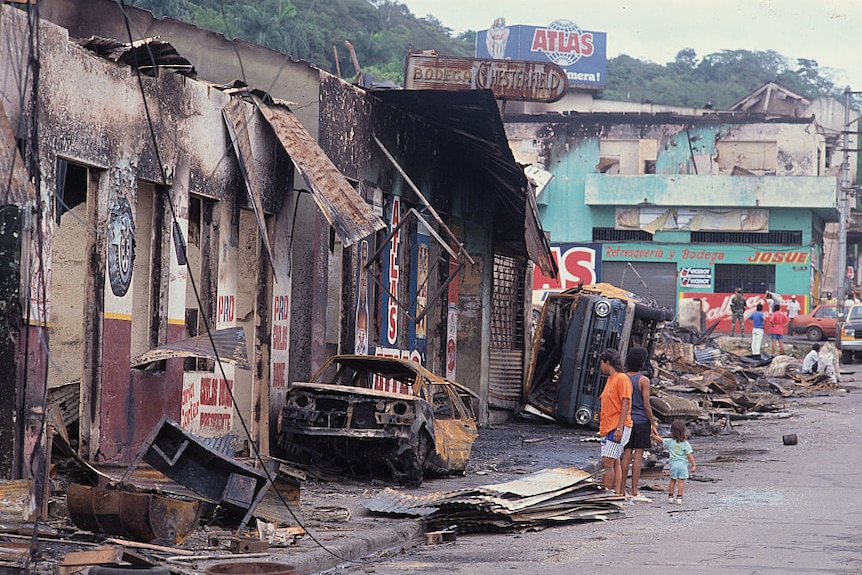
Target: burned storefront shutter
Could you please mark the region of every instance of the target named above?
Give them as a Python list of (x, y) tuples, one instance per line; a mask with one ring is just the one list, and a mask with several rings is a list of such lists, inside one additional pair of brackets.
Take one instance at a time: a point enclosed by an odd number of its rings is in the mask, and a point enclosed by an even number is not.
[(524, 309), (526, 262), (525, 258), (506, 256), (495, 253), (494, 260), (491, 314), (489, 400), (489, 406), (506, 409), (515, 409), (520, 406), (523, 375), (524, 347), (526, 334)]

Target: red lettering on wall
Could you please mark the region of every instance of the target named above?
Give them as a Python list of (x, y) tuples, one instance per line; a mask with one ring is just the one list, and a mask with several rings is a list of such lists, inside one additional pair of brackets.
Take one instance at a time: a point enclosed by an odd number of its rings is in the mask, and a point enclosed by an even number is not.
[(286, 364), (283, 362), (274, 362), (273, 367), (271, 381), (271, 386), (274, 388), (279, 388), (286, 387), (285, 370)]
[(809, 252), (762, 252), (758, 251), (753, 255), (748, 258), (748, 262), (755, 264), (780, 263), (790, 263), (803, 264), (808, 262)]
[(223, 380), (219, 378), (203, 377), (200, 384), (200, 405), (227, 407), (232, 409), (233, 403), (229, 389), (232, 389), (233, 380)]
[(272, 346), (274, 350), (288, 350), (288, 327), (284, 325), (273, 325)]

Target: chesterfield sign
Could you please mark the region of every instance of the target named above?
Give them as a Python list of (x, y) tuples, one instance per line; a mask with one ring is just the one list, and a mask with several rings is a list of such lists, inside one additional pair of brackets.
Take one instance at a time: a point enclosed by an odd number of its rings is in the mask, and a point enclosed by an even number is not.
[(568, 80), (562, 68), (550, 62), (540, 62), (450, 57), (421, 54), (408, 55), (405, 76), (405, 90), (463, 90), (488, 89), (492, 91), (496, 99), (505, 100), (544, 102), (554, 102), (562, 98), (568, 88)]

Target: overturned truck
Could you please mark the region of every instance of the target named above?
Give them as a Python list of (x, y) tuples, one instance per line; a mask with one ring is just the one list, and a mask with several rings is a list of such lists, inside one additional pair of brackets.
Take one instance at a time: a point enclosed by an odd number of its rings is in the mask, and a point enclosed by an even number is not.
[(523, 396), (525, 404), (521, 412), (549, 418), (573, 425), (597, 425), (600, 408), (600, 397), (606, 378), (599, 367), (599, 355), (607, 348), (618, 349), (624, 357), (631, 347), (646, 347), (652, 353), (657, 328), (662, 322), (673, 320), (674, 314), (672, 310), (657, 307), (647, 299), (609, 284), (595, 284), (570, 289), (547, 297), (538, 319), (533, 339), (531, 359), (524, 382)]

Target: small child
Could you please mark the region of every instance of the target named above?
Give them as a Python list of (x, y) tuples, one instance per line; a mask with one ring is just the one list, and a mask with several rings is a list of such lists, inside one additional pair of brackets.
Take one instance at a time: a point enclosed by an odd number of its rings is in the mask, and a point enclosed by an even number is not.
[(663, 439), (653, 430), (651, 434), (652, 438), (660, 442), (668, 449), (670, 456), (670, 481), (668, 495), (668, 503), (674, 503), (674, 492), (675, 486), (677, 493), (675, 503), (681, 506), (683, 501), (684, 481), (689, 478), (689, 463), (693, 474), (696, 470), (696, 464), (692, 455), (693, 450), (687, 439), (687, 430), (685, 424), (682, 420), (673, 420), (671, 427), (671, 438)]

